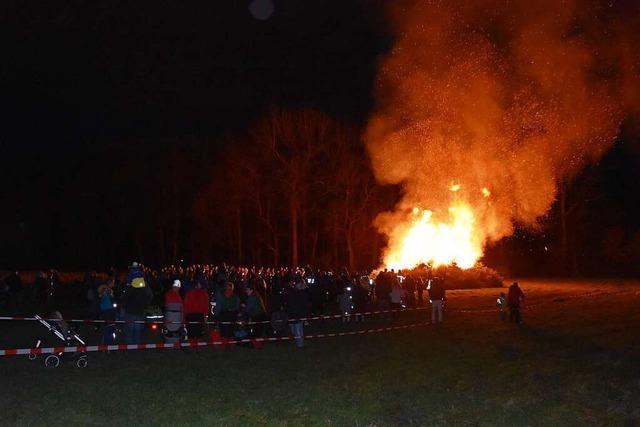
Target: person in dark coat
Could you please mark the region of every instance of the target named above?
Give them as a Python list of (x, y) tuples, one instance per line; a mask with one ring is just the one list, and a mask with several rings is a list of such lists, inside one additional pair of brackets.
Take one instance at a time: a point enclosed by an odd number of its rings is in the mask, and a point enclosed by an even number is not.
[(240, 308), (240, 300), (234, 292), (234, 285), (232, 282), (228, 282), (225, 286), (223, 293), (217, 301), (215, 313), (217, 318), (221, 323), (220, 330), (221, 335), (228, 338), (233, 337), (233, 333), (234, 327), (233, 322), (237, 322), (238, 315)]
[(403, 286), (406, 292), (407, 296), (407, 307), (412, 308), (416, 307), (416, 300), (415, 296), (416, 288), (416, 281), (414, 277), (410, 274), (406, 276), (406, 277), (403, 283)]
[(524, 294), (519, 286), (518, 282), (514, 282), (509, 288), (508, 294), (507, 301), (510, 311), (510, 321), (518, 324), (522, 324), (521, 311), (520, 313), (521, 306), (524, 300)]
[(434, 325), (442, 322), (443, 312), (443, 303), (445, 299), (445, 292), (444, 283), (443, 279), (439, 278), (435, 278), (431, 280), (431, 283), (428, 288), (429, 296), (430, 301), (432, 305), (432, 310), (431, 321)]
[(311, 308), (309, 297), (305, 281), (300, 277), (295, 283), (295, 287), (285, 292), (285, 309), (289, 318), (289, 323), (292, 334), (294, 337), (297, 348), (304, 348), (304, 332), (303, 328), (304, 322), (300, 319), (308, 318)]
[(266, 311), (264, 303), (259, 293), (256, 292), (254, 288), (250, 287), (245, 287), (246, 300), (240, 312), (251, 322), (256, 322), (252, 327), (251, 338), (260, 337), (264, 334), (264, 323), (259, 323), (267, 321)]
[(102, 285), (98, 288), (97, 293), (99, 301), (99, 318), (104, 321), (102, 339), (101, 343), (107, 345), (112, 345), (116, 343), (115, 338), (116, 326), (115, 322), (116, 318), (116, 310), (114, 306), (114, 296), (113, 289), (114, 283), (112, 279), (106, 284)]
[(424, 305), (423, 294), (425, 290), (425, 279), (421, 278), (420, 277), (417, 281), (416, 286), (418, 298), (418, 306), (421, 306), (420, 307)]
[(125, 337), (126, 344), (138, 344), (141, 342), (142, 332), (144, 328), (145, 312), (153, 297), (152, 293), (146, 285), (143, 274), (137, 263), (134, 263), (127, 278), (127, 288), (122, 297), (122, 303), (124, 311), (124, 320), (126, 321), (124, 329)]
[(385, 269), (384, 271), (379, 273), (376, 278), (375, 283), (375, 292), (378, 304), (378, 308), (381, 310), (385, 310), (389, 309), (390, 305), (390, 300), (389, 295), (392, 289), (391, 282), (391, 274)]

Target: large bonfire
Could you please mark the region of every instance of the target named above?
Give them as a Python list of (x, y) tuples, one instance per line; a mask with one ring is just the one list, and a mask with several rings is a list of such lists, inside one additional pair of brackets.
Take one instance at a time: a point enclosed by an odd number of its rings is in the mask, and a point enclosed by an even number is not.
[(614, 142), (624, 117), (638, 105), (638, 56), (632, 50), (635, 24), (606, 3), (577, 0), (560, 2), (553, 0), (504, 3), (496, 0), (464, 1), (440, 1), (390, 2), (395, 41), (392, 51), (381, 61), (376, 94), (377, 108), (367, 127), (366, 140), (376, 178), (383, 184), (402, 184), (403, 196), (394, 211), (380, 214), (375, 222), (378, 230), (389, 238), (381, 263), (387, 268), (409, 269), (422, 264), (453, 265), (466, 270), (476, 265), (486, 244), (512, 234), (514, 223), (534, 225), (554, 203), (558, 181), (571, 178), (585, 163), (596, 161)]

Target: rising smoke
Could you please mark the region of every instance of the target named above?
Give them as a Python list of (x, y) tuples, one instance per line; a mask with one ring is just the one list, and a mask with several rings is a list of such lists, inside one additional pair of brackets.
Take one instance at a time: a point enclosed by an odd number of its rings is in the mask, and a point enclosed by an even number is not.
[(389, 14), (395, 38), (393, 49), (380, 63), (375, 95), (376, 109), (368, 124), (365, 137), (376, 178), (383, 184), (402, 184), (403, 196), (395, 211), (381, 214), (376, 221), (379, 230), (388, 236), (392, 247), (405, 226), (408, 213), (415, 207), (432, 210), (435, 217), (447, 222), (448, 207), (460, 200), (472, 208), (479, 240), (482, 245), (512, 234), (514, 222), (532, 225), (549, 210), (556, 197), (558, 181), (570, 178), (588, 163), (597, 161), (614, 143), (624, 120), (638, 108), (640, 96), (637, 11), (633, 2), (557, 0), (514, 1), (480, 0), (468, 1), (430, 1), (394, 2)]

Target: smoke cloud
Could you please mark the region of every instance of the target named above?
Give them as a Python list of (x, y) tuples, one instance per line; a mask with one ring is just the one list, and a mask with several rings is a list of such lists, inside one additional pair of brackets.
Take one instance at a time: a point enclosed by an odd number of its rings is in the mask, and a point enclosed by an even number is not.
[(461, 201), (472, 207), (479, 240), (482, 245), (512, 234), (514, 222), (535, 226), (537, 220), (549, 210), (556, 197), (558, 181), (570, 178), (588, 163), (597, 161), (614, 143), (622, 123), (630, 114), (637, 113), (640, 97), (637, 11), (633, 2), (558, 0), (515, 1), (479, 0), (394, 2), (389, 14), (395, 38), (393, 49), (380, 63), (375, 96), (377, 109), (368, 123), (365, 138), (376, 177), (382, 184), (402, 184), (403, 196), (395, 211), (381, 214), (376, 221), (377, 228), (389, 237), (391, 246), (403, 232), (409, 212), (415, 207), (432, 210), (435, 218), (446, 221), (451, 204)]

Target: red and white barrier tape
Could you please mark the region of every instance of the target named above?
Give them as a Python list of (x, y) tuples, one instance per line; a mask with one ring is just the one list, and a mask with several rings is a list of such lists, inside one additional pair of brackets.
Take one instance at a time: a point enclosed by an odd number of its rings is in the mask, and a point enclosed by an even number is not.
[[(99, 352), (133, 350), (195, 348), (213, 346), (224, 346), (233, 344), (262, 342), (283, 341), (294, 339), (294, 337), (285, 336), (287, 337), (276, 337), (211, 341), (195, 341), (171, 343), (140, 344), (130, 345), (125, 344), (113, 345), (80, 346), (60, 347), (9, 349), (0, 350), (0, 356), (50, 354)], [(312, 339), (363, 334), (374, 333), (405, 329), (429, 325), (430, 321), (382, 328), (376, 328), (363, 330), (305, 335), (304, 339)]]
[[(37, 321), (42, 320), (50, 322), (56, 322), (63, 321), (67, 323), (104, 324), (125, 324), (129, 323), (150, 324), (170, 324), (174, 323), (181, 324), (207, 324), (211, 325), (222, 324), (231, 325), (240, 324), (269, 324), (272, 320), (258, 321), (208, 321), (204, 322), (194, 321), (175, 322), (160, 320), (110, 320), (88, 319), (71, 319), (45, 318), (10, 316), (0, 316), (0, 321)], [(289, 320), (304, 321), (317, 320), (336, 319), (345, 317), (366, 316), (381, 314), (425, 310), (431, 309), (429, 307), (417, 307), (411, 308), (373, 311), (361, 312), (345, 314), (323, 315)]]

